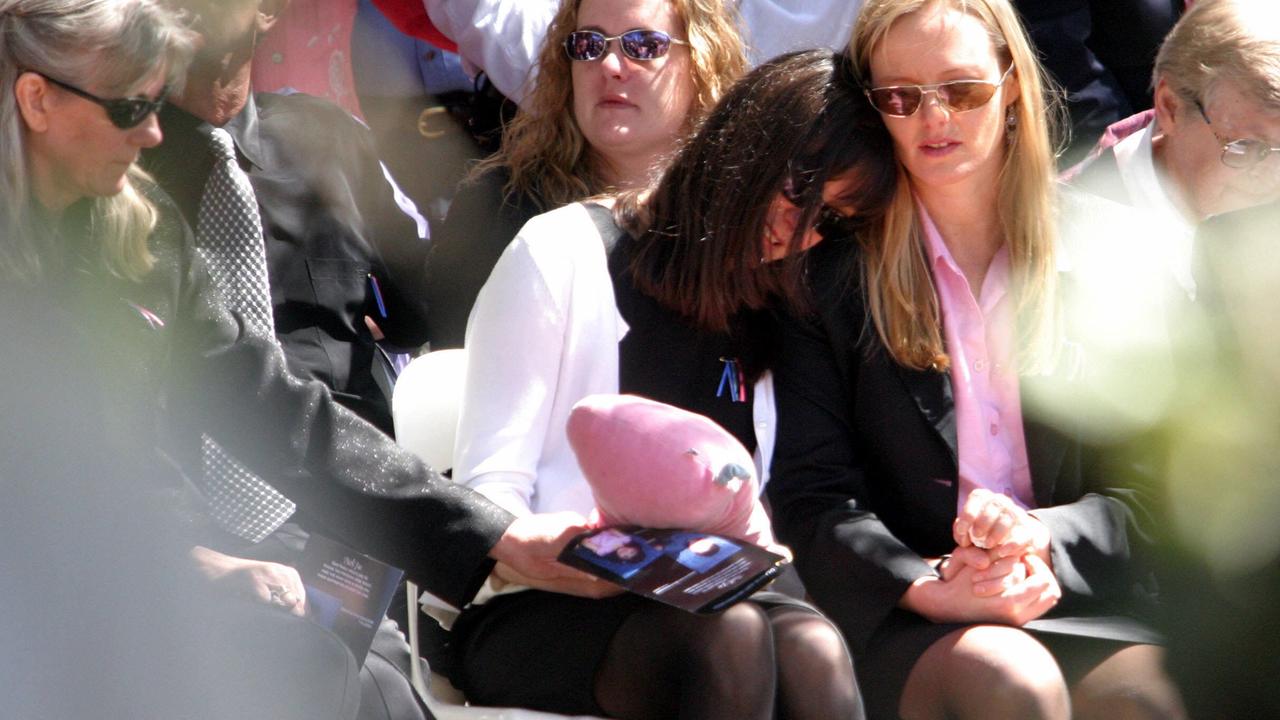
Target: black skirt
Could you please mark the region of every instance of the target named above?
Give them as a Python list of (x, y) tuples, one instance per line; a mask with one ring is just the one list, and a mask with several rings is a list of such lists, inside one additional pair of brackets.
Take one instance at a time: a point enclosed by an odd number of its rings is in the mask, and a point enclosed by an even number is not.
[[(897, 718), (901, 695), (911, 670), (926, 650), (936, 642), (953, 632), (978, 625), (978, 623), (934, 623), (910, 611), (895, 609), (872, 635), (865, 651), (856, 656), (857, 675), (870, 720)], [(1047, 648), (1058, 663), (1068, 684), (1072, 684), (1113, 653), (1131, 644), (1160, 644), (1161, 637), (1141, 622), (1128, 617), (1107, 616), (1088, 618), (1063, 617), (1038, 619), (1022, 629)]]
[[(449, 641), (451, 655), (450, 680), (475, 705), (519, 707), (567, 715), (605, 715), (594, 696), (595, 679), (615, 634), (630, 615), (654, 601), (629, 593), (603, 599), (589, 599), (535, 590), (529, 590), (499, 596), (483, 604), (467, 608), (453, 625)], [(803, 608), (817, 614), (817, 610), (806, 602), (778, 592), (760, 591), (747, 600), (768, 609), (785, 606)]]

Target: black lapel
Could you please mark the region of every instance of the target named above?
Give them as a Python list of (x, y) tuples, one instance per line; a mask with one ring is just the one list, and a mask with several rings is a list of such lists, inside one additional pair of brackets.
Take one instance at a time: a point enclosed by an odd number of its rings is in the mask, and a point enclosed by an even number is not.
[(917, 370), (906, 368), (896, 363), (891, 363), (896, 370), (924, 418), (931, 425), (948, 448), (952, 462), (958, 464), (958, 444), (954, 401), (949, 373), (930, 370)]
[(1020, 394), (1024, 400), (1023, 407), (1024, 432), (1028, 462), (1033, 491), (1037, 506), (1044, 507), (1052, 505), (1056, 485), (1069, 444), (1065, 434), (1051, 425), (1040, 421), (1033, 413), (1028, 413), (1028, 398), (1048, 395), (1039, 387), (1049, 383), (1061, 382), (1062, 378), (1055, 376), (1022, 376), (1020, 380), (1021, 388)]

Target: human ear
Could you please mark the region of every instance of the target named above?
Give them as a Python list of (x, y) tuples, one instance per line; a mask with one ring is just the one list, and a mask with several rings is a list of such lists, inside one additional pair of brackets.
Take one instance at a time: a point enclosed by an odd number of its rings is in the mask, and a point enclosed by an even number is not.
[(49, 103), (48, 84), (44, 79), (34, 72), (27, 72), (20, 75), (14, 86), (15, 97), (19, 110), (28, 129), (33, 132), (42, 133), (48, 131), (50, 110)]
[(1019, 68), (1015, 67), (1003, 84), (1003, 102), (1006, 109), (1010, 107), (1020, 98), (1021, 88), (1018, 78)]
[(289, 5), (290, 0), (260, 0), (259, 7), (255, 19), (258, 36), (264, 35), (272, 29)]
[(1174, 91), (1165, 78), (1161, 77), (1157, 82), (1153, 93), (1154, 109), (1156, 114), (1157, 126), (1162, 134), (1167, 134), (1177, 126), (1179, 119), (1179, 111), (1183, 102), (1182, 98)]

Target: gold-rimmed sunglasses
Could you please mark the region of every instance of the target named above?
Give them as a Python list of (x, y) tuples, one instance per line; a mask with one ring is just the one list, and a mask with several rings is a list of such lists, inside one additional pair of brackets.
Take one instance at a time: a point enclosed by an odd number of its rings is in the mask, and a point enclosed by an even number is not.
[(933, 93), (944, 107), (953, 112), (967, 112), (982, 106), (989, 102), (997, 90), (1007, 79), (1014, 67), (1011, 63), (997, 82), (964, 79), (924, 85), (899, 85), (879, 87), (863, 90), (872, 105), (881, 113), (895, 117), (907, 117), (915, 114), (922, 104), (926, 94)]

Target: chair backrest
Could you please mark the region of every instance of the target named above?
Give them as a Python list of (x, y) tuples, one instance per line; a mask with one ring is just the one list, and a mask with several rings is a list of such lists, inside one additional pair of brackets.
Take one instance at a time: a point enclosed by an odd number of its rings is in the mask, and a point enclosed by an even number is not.
[(397, 379), (392, 400), (392, 413), (398, 444), (416, 453), (437, 470), (443, 471), (452, 467), (453, 450), (466, 370), (466, 352), (462, 349), (446, 349), (427, 353), (411, 361)]

